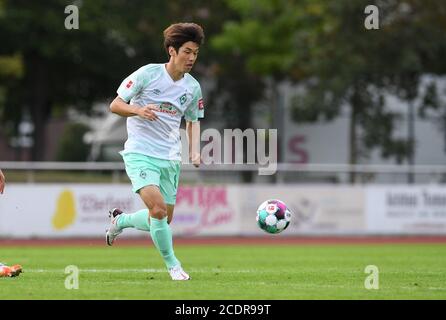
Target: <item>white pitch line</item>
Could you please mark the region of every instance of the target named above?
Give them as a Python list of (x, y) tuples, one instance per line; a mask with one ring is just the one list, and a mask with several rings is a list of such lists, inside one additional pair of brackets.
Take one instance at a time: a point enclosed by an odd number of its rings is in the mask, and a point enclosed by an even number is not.
[[(152, 273), (157, 272), (165, 272), (168, 270), (160, 269), (79, 269), (79, 272), (96, 273), (121, 273), (142, 272), (148, 272)], [(24, 269), (24, 272), (37, 273), (63, 273), (66, 271), (63, 269)]]
[[(139, 272), (152, 273), (163, 273), (168, 271), (165, 269), (79, 269), (79, 272), (94, 273), (129, 273), (136, 272), (141, 273)], [(247, 273), (260, 272), (255, 270), (232, 270), (210, 269), (190, 269), (187, 271), (198, 273)], [(37, 273), (65, 273), (65, 269), (24, 269), (24, 272)]]
[(426, 287), (414, 286), (412, 287), (400, 287), (400, 289), (415, 291), (415, 290), (420, 291), (426, 290), (437, 291), (446, 291), (446, 287)]

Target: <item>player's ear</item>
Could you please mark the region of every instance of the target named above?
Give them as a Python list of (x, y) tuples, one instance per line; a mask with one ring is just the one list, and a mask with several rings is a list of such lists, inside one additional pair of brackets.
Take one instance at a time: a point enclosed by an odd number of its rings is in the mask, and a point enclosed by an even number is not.
[(169, 50), (169, 56), (176, 56), (177, 53), (174, 47), (173, 46), (169, 46), (168, 52)]

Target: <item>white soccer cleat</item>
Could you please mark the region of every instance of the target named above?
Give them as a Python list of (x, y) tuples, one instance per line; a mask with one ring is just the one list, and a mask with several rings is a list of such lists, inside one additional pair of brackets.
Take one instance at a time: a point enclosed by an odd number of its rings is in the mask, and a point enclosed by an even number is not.
[(109, 216), (111, 220), (110, 227), (106, 231), (106, 241), (107, 245), (112, 246), (114, 241), (118, 235), (122, 233), (122, 229), (119, 229), (116, 224), (117, 219), (120, 214), (124, 213), (119, 209), (115, 208), (109, 211)]
[(184, 271), (180, 265), (174, 267), (169, 269), (169, 273), (173, 281), (174, 280), (189, 280), (191, 279), (189, 275)]

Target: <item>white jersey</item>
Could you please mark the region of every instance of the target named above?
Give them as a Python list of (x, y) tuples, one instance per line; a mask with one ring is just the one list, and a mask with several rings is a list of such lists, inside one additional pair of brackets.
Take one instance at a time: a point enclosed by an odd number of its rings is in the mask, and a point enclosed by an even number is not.
[(151, 121), (135, 116), (127, 118), (127, 126), (128, 138), (121, 154), (138, 153), (161, 159), (172, 160), (181, 160), (180, 124), (183, 114), (187, 121), (196, 121), (204, 116), (204, 108), (200, 84), (187, 72), (181, 80), (174, 81), (168, 73), (165, 64), (149, 64), (140, 68), (124, 80), (117, 91), (119, 97), (132, 105), (143, 107), (149, 104), (154, 104), (158, 106), (157, 114), (158, 120)]

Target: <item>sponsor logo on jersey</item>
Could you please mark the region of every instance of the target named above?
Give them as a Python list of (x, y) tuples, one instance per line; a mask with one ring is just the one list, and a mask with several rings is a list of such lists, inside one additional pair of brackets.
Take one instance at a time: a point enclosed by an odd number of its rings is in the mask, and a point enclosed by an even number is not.
[(156, 111), (166, 113), (172, 115), (176, 115), (177, 113), (177, 109), (171, 103), (167, 102), (164, 102), (157, 106), (157, 108), (158, 110)]
[(132, 82), (131, 80), (127, 83), (126, 88), (129, 88), (133, 85), (133, 81)]
[(162, 92), (158, 89), (154, 89), (150, 91), (155, 95), (158, 95)]
[(199, 99), (198, 104), (198, 108), (199, 110), (203, 110), (204, 108), (204, 104), (203, 99)]

